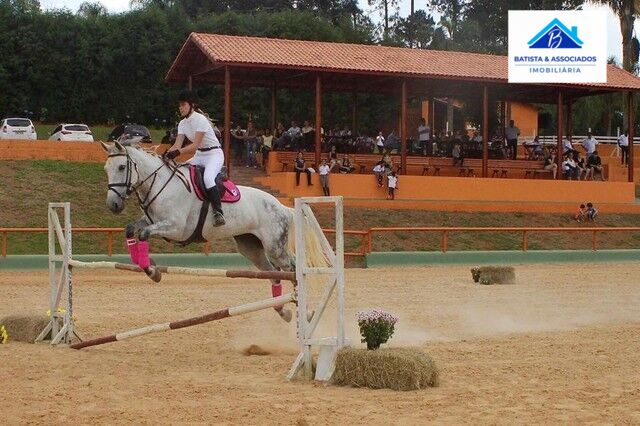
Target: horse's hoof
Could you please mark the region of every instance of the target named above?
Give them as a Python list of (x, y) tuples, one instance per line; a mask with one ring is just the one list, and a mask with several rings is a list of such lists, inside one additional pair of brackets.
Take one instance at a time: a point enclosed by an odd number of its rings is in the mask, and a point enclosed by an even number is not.
[(291, 310), (283, 308), (278, 311), (277, 311), (281, 318), (286, 322), (290, 322), (292, 318), (292, 314)]
[(145, 272), (149, 278), (153, 281), (157, 283), (161, 281), (162, 275), (158, 268), (155, 267), (155, 263), (152, 258), (150, 260), (152, 266), (151, 266), (145, 270)]

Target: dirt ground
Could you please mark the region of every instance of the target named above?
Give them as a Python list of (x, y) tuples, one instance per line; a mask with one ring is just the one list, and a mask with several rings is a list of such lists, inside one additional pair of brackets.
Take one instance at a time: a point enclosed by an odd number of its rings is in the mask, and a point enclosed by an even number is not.
[[(562, 422), (640, 423), (640, 268), (640, 263), (605, 265), (572, 264), (516, 267), (517, 284), (501, 286), (474, 286), (468, 267), (456, 266), (392, 269), (348, 270), (346, 291), (348, 334), (360, 347), (354, 316), (357, 310), (379, 307), (401, 316), (391, 346), (417, 346), (432, 355), (441, 371), (439, 387), (408, 392), (346, 388), (303, 382), (287, 382), (285, 376), (296, 355), (295, 329), (270, 311), (76, 351), (68, 348), (14, 342), (0, 346), (0, 380), (3, 397), (0, 420), (4, 424), (142, 423), (311, 424), (373, 424), (476, 423), (489, 424)], [(142, 275), (111, 272), (74, 272), (74, 302), (78, 329), (86, 339), (153, 323), (178, 320), (268, 296), (268, 284), (237, 280), (165, 276), (161, 284), (152, 284)], [(44, 314), (48, 298), (47, 272), (0, 272), (0, 317), (11, 314)], [(242, 352), (253, 343), (271, 352), (265, 356), (247, 356)]]

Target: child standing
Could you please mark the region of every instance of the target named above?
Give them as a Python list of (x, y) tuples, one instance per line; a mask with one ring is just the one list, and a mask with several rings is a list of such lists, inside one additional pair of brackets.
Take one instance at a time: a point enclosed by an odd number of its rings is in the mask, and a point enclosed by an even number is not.
[(394, 200), (395, 198), (395, 191), (397, 188), (397, 183), (398, 179), (395, 172), (392, 171), (389, 175), (388, 178), (388, 199)]
[(330, 196), (329, 185), (329, 175), (332, 168), (327, 164), (327, 160), (323, 159), (319, 168), (319, 176), (324, 195), (326, 196)]

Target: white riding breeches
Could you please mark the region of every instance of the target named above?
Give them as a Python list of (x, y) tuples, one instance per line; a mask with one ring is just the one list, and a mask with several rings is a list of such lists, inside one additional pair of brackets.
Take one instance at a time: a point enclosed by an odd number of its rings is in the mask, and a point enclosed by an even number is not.
[(192, 164), (204, 167), (204, 183), (207, 189), (216, 186), (215, 179), (224, 165), (224, 154), (221, 148), (207, 151), (196, 151), (195, 155), (188, 162)]

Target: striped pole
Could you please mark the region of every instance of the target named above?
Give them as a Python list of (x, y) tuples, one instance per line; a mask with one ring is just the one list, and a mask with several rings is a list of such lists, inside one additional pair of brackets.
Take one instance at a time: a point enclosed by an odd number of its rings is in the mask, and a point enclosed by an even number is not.
[[(201, 276), (237, 278), (264, 279), (283, 280), (295, 282), (295, 273), (283, 271), (260, 271), (238, 270), (213, 269), (205, 268), (194, 268), (167, 266), (156, 266), (154, 267), (162, 273)], [(144, 273), (143, 269), (136, 265), (112, 262), (85, 262), (74, 260), (70, 260), (69, 265), (73, 267), (87, 269), (115, 269), (140, 273)]]
[(188, 327), (243, 314), (278, 306), (295, 301), (296, 297), (295, 293), (288, 293), (284, 295), (238, 306), (224, 309), (200, 316), (172, 322), (156, 324), (136, 329), (126, 331), (112, 335), (85, 341), (70, 345), (71, 348), (77, 349), (109, 343), (152, 333), (178, 329)]

